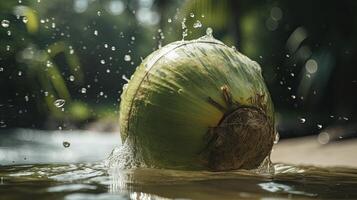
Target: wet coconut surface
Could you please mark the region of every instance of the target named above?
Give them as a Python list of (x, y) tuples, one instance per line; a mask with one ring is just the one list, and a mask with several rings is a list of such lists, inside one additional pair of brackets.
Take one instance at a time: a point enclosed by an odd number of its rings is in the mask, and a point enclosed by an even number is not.
[[(324, 3), (325, 15), (320, 15), (321, 1), (304, 8), (294, 4), (284, 6), (278, 2), (252, 3), (247, 6), (239, 5), (239, 13), (227, 8), (238, 6), (233, 0), (228, 6), (204, 5), (198, 7), (213, 8), (212, 12), (200, 13), (187, 9), (189, 13), (185, 13), (186, 3), (181, 7), (175, 3), (165, 8), (165, 1), (138, 1), (137, 9), (133, 8), (132, 1), (91, 1), (83, 0), (67, 1), (13, 1), (5, 0), (0, 3), (3, 9), (1, 21), (1, 73), (3, 82), (2, 96), (7, 99), (0, 103), (0, 200), (16, 199), (56, 199), (75, 200), (86, 199), (251, 199), (357, 199), (356, 140), (339, 146), (333, 142), (346, 136), (324, 132), (329, 125), (321, 118), (313, 119), (300, 103), (314, 102), (305, 97), (319, 95), (328, 90), (326, 96), (337, 96), (341, 99), (355, 99), (351, 92), (355, 87), (356, 79), (350, 71), (342, 73), (333, 67), (353, 65), (354, 37), (349, 37), (351, 30), (349, 21), (354, 19), (351, 5)], [(120, 101), (118, 97), (135, 77), (129, 77), (145, 55), (156, 49), (162, 49), (169, 41), (178, 39), (181, 46), (190, 49), (187, 40), (206, 31), (206, 35), (200, 38), (200, 54), (184, 51), (194, 64), (200, 56), (205, 55), (209, 60), (221, 51), (208, 54), (207, 44), (226, 45), (213, 38), (213, 30), (209, 26), (216, 27), (219, 38), (230, 43), (223, 59), (230, 58), (231, 53), (242, 50), (262, 64), (267, 75), (266, 80), (275, 93), (279, 112), (273, 113), (273, 107), (262, 103), (267, 95), (263, 93), (247, 92), (256, 96), (243, 98), (254, 105), (249, 106), (233, 101), (232, 96), (243, 93), (240, 89), (257, 78), (247, 79), (246, 75), (234, 81), (228, 86), (215, 80), (218, 95), (214, 96), (211, 91), (201, 91), (202, 102), (191, 99), (183, 109), (182, 122), (187, 120), (187, 112), (207, 103), (216, 108), (199, 116), (198, 122), (214, 113), (223, 112), (208, 128), (208, 141), (203, 158), (206, 170), (177, 170), (162, 168), (148, 168), (133, 156), (130, 147), (122, 144), (119, 134), (100, 133), (92, 131), (77, 131), (78, 126), (85, 124), (95, 116), (97, 129), (87, 128), (91, 130), (113, 130), (117, 127), (118, 105)], [(304, 138), (299, 152), (295, 152), (297, 142), (286, 142), (284, 148), (275, 148), (277, 160), (307, 165), (293, 165), (270, 162), (271, 148), (277, 143), (279, 135), (274, 130), (274, 116), (287, 117), (286, 113), (279, 113), (283, 107), (303, 112), (293, 119), (301, 125), (315, 123), (316, 128), (322, 131), (317, 138)], [(347, 103), (326, 97), (338, 103), (334, 104), (320, 100), (315, 102), (316, 110), (328, 110), (320, 114), (346, 122), (354, 117), (343, 113), (329, 113), (328, 108), (332, 110)], [(189, 82), (173, 87), (163, 105), (172, 101), (173, 94), (184, 98), (193, 87)], [(94, 104), (111, 109), (107, 112), (115, 115), (115, 124), (106, 123), (101, 111)], [(24, 127), (41, 128), (33, 124), (55, 123), (48, 127), (56, 131), (46, 131), (10, 128)], [(190, 147), (184, 143), (176, 146), (169, 142), (180, 141), (175, 139), (165, 143), (174, 150), (183, 147), (182, 151)], [(167, 55), (168, 60), (178, 60), (178, 52), (163, 52), (160, 56)], [(320, 77), (321, 71), (333, 87), (314, 86), (324, 82)], [(262, 72), (258, 64), (252, 64), (248, 71)], [(339, 29), (326, 30), (316, 25), (328, 24)], [(148, 145), (157, 147), (159, 160), (166, 157), (161, 155), (162, 146)], [(206, 88), (209, 78), (196, 79)], [(312, 163), (317, 165), (328, 161), (329, 165), (322, 167), (308, 166)], [(159, 131), (164, 123), (155, 117), (149, 116), (154, 122), (159, 121)], [(156, 77), (166, 76), (168, 72), (159, 70)], [(332, 68), (340, 76), (327, 76)], [(145, 93), (139, 92), (133, 99), (146, 97)], [(228, 14), (219, 27), (221, 13)], [(331, 12), (345, 5), (344, 12)], [(164, 135), (178, 127), (169, 126)], [(347, 44), (333, 38), (346, 38)], [(293, 12), (300, 9), (304, 10), (300, 16)], [(145, 134), (149, 130), (145, 126), (140, 132)], [(355, 168), (335, 167), (331, 165), (351, 166)], [(145, 71), (155, 70), (152, 64)], [(356, 110), (347, 105), (344, 110)], [(307, 17), (311, 22), (300, 22)], [(41, 122), (48, 117), (52, 119), (48, 122)], [(143, 80), (153, 80), (155, 76), (149, 77)], [(291, 123), (278, 122), (279, 126)], [(287, 91), (276, 89), (277, 85)], [(195, 77), (194, 72), (186, 77)], [(158, 115), (161, 119), (170, 117)], [(145, 107), (151, 102), (145, 101)], [(335, 13), (348, 14), (339, 16)], [(238, 92), (233, 87), (238, 85)]]

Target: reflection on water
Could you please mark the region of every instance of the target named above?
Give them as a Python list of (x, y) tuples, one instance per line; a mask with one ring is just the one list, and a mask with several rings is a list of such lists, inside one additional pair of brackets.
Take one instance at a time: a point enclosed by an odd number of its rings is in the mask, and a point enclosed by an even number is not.
[(27, 165), (5, 166), (0, 168), (1, 183), (0, 188), (1, 197), (5, 199), (49, 199), (134, 199), (169, 199), (173, 198), (196, 199), (274, 199), (279, 198), (308, 199), (312, 198), (357, 199), (357, 169), (330, 168), (324, 169), (312, 167), (298, 167), (280, 164), (274, 164), (275, 173), (271, 175), (261, 175), (245, 170), (225, 172), (193, 171), (185, 171), (141, 168), (135, 169), (108, 168), (102, 163), (81, 164), (53, 165)]
[[(283, 164), (273, 164), (271, 173), (261, 173), (257, 171), (250, 171), (244, 170), (224, 172), (194, 171), (187, 171), (160, 169), (150, 169), (142, 167), (127, 170), (128, 165), (109, 167), (110, 162), (106, 161), (94, 162), (82, 162), (75, 164), (29, 164), (0, 166), (0, 199), (59, 199), (72, 200), (111, 199), (115, 200), (126, 199), (171, 199), (175, 198), (188, 199), (260, 199), (264, 200), (273, 199), (327, 199), (357, 199), (357, 169), (339, 168), (324, 168), (292, 166)], [(125, 158), (125, 147), (116, 149)], [(61, 142), (54, 139), (56, 144)], [(60, 150), (57, 157), (61, 156)], [(75, 148), (72, 144), (69, 148)]]

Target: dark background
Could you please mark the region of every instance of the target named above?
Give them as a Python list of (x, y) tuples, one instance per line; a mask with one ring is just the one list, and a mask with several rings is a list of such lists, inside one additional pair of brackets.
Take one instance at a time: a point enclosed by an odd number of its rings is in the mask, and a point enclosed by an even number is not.
[[(33, 0), (1, 0), (0, 8), (0, 129), (20, 128), (51, 129), (89, 129), (96, 127), (105, 131), (114, 131), (117, 121), (121, 89), (142, 59), (159, 47), (182, 38), (182, 33), (186, 30), (181, 26), (184, 20), (188, 35), (185, 39), (193, 39), (204, 35), (207, 27), (212, 27), (214, 36), (230, 46), (234, 46), (240, 51), (259, 63), (275, 104), (278, 130), (283, 138), (315, 134), (328, 130), (337, 130), (337, 140), (356, 136), (357, 88), (357, 1), (285, 1), (281, 0), (271, 1), (201, 0), (184, 1), (172, 0)], [(55, 107), (54, 102), (58, 99), (66, 100), (63, 107)]]

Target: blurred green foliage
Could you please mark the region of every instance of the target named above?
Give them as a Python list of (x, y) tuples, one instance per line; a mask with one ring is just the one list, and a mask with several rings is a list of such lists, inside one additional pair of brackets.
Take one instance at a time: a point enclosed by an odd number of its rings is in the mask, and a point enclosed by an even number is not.
[[(296, 126), (299, 122), (298, 117), (308, 117), (310, 124), (306, 124), (302, 127), (310, 131), (316, 131), (316, 123), (334, 123), (330, 116), (349, 117), (357, 113), (357, 95), (353, 92), (356, 88), (356, 65), (357, 29), (356, 1), (285, 1), (279, 0), (271, 1), (201, 0), (184, 1), (172, 0), (9, 0), (2, 0), (0, 4), (0, 21), (8, 20), (9, 26), (0, 25), (0, 111), (0, 126), (4, 128), (9, 127), (34, 127), (39, 128), (78, 127), (91, 121), (107, 117), (116, 118), (121, 89), (142, 59), (156, 49), (168, 43), (182, 39), (182, 34), (187, 32), (185, 39), (193, 39), (204, 35), (207, 27), (213, 27), (215, 37), (236, 48), (261, 64), (266, 82), (270, 90), (278, 112), (286, 119), (293, 119), (280, 124)], [(64, 107), (56, 107), (55, 103), (57, 99), (65, 100)]]

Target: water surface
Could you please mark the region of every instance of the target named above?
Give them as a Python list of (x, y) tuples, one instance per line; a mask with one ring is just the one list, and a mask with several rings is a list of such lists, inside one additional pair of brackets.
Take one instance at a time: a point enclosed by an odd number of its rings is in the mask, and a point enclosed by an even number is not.
[[(126, 199), (261, 199), (265, 200), (272, 199), (357, 199), (357, 169), (341, 168), (325, 168), (294, 166), (283, 164), (273, 164), (274, 173), (259, 173), (245, 170), (224, 172), (190, 171), (139, 168), (135, 169), (124, 169), (117, 167), (108, 167), (105, 157), (110, 153), (105, 153), (99, 161), (87, 161), (78, 155), (73, 156), (75, 164), (68, 163), (66, 157), (61, 164), (61, 152), (67, 148), (87, 149), (87, 153), (104, 154), (99, 148), (112, 148), (118, 144), (108, 141), (113, 140), (112, 136), (98, 135), (92, 135), (91, 138), (99, 137), (103, 139), (95, 147), (73, 147), (73, 143), (69, 148), (62, 147), (57, 153), (57, 158), (47, 164), (43, 162), (47, 154), (42, 152), (42, 160), (31, 160), (31, 156), (23, 163), (14, 163), (9, 164), (8, 157), (2, 157), (5, 165), (0, 166), (0, 199), (64, 199), (68, 200), (91, 199), (111, 199), (115, 200)], [(91, 143), (86, 140), (87, 134), (74, 134), (73, 138), (77, 138), (76, 144), (80, 146), (82, 141), (85, 145), (95, 145), (95, 140)], [(51, 146), (62, 141), (48, 138), (46, 146), (52, 154), (56, 152)], [(1, 143), (0, 154), (10, 150), (3, 147), (4, 143), (10, 144), (12, 139), (6, 140), (3, 136)], [(41, 149), (42, 142), (38, 142), (35, 146)], [(21, 145), (17, 147), (19, 152), (27, 152), (21, 150)], [(33, 150), (31, 155), (37, 158)], [(21, 135), (27, 134), (23, 129)], [(92, 155), (97, 159), (100, 155)], [(34, 162), (34, 164), (25, 164), (28, 162)], [(66, 139), (71, 143), (71, 138)], [(27, 149), (32, 148), (27, 145)]]

